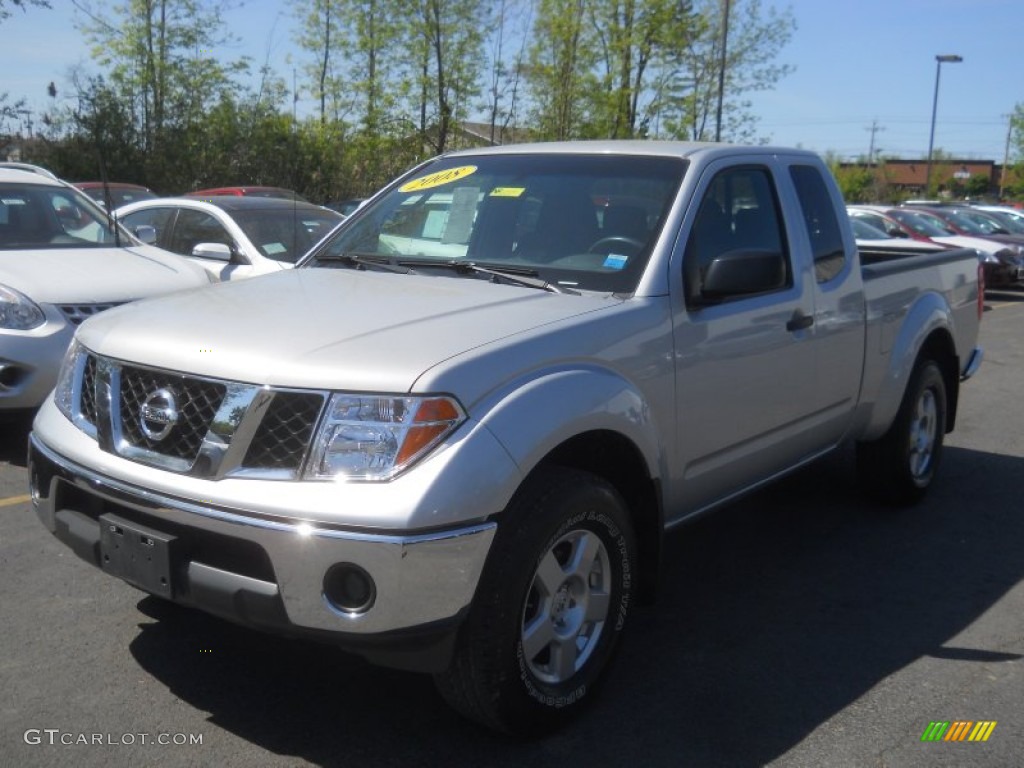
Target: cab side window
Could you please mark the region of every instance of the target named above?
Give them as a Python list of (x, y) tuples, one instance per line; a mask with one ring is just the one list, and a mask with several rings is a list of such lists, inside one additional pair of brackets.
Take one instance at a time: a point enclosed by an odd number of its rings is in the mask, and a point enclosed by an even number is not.
[(750, 290), (737, 290), (734, 296), (717, 296), (716, 301), (782, 289), (791, 285), (791, 271), (780, 210), (772, 178), (768, 170), (760, 167), (739, 167), (723, 171), (715, 176), (702, 198), (684, 254), (684, 283), (688, 303), (702, 303), (703, 291), (709, 270), (713, 268), (717, 270), (738, 257), (744, 259), (739, 269), (765, 270), (757, 285), (749, 285)]
[(829, 192), (818, 169), (812, 166), (795, 165), (790, 168), (790, 174), (794, 184), (801, 207), (814, 261), (816, 279), (818, 283), (824, 283), (836, 277), (843, 269), (845, 262), (845, 251), (838, 222)]
[(139, 210), (122, 216), (121, 221), (131, 232), (135, 233), (138, 227), (146, 225), (154, 227), (157, 234), (156, 244), (167, 248), (168, 227), (173, 218), (175, 210), (172, 206)]
[(212, 216), (204, 212), (190, 209), (182, 209), (179, 213), (174, 229), (169, 249), (176, 253), (184, 255), (191, 255), (195, 246), (201, 243), (214, 243), (223, 244), (234, 247), (232, 239), (221, 224)]

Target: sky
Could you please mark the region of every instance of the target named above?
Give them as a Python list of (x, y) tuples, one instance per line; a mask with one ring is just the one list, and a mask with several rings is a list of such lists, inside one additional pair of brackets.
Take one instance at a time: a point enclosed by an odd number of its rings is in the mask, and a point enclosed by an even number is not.
[[(926, 156), (936, 76), (936, 55), (957, 54), (963, 62), (942, 64), (934, 146), (959, 159), (1003, 160), (1011, 112), (1018, 103), (1024, 104), (1024, 78), (1021, 74), (1021, 50), (1024, 39), (1024, 0), (762, 0), (763, 4), (790, 8), (798, 26), (778, 60), (796, 68), (770, 91), (749, 95), (758, 124), (757, 135), (775, 145), (800, 147), (851, 159), (867, 155), (872, 144), (879, 154), (909, 159)], [(52, 10), (15, 10), (0, 26), (0, 91), (12, 99), (25, 97), (36, 118), (47, 108), (46, 85), (54, 81), (60, 97), (72, 94), (69, 71), (78, 64), (95, 73), (85, 41), (75, 27), (76, 13), (70, 0), (51, 0)], [(287, 83), (303, 61), (293, 42), (294, 24), (287, 2), (264, 0), (247, 0), (226, 16), (239, 44), (226, 51), (226, 59), (248, 54), (258, 65), (266, 61)], [(315, 108), (311, 99), (300, 95), (299, 113)]]

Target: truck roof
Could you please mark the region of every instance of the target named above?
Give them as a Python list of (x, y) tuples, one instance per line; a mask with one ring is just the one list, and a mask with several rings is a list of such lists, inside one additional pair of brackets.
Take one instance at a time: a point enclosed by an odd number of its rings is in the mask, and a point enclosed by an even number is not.
[(649, 140), (581, 140), (577, 141), (528, 143), (459, 150), (446, 153), (446, 157), (474, 156), (485, 154), (606, 154), (677, 157), (692, 157), (703, 154), (712, 155), (733, 155), (738, 151), (768, 155), (783, 154), (791, 155), (798, 154), (818, 158), (817, 153), (807, 150), (768, 146), (753, 146), (708, 142), (696, 142)]

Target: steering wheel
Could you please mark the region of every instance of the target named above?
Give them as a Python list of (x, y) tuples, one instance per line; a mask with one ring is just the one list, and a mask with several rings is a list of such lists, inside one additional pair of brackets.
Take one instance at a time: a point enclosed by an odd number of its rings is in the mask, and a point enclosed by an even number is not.
[(628, 246), (627, 252), (622, 255), (633, 256), (640, 252), (644, 247), (644, 243), (636, 238), (620, 235), (614, 235), (601, 238), (589, 246), (588, 253), (603, 253), (608, 254), (612, 252), (612, 246)]

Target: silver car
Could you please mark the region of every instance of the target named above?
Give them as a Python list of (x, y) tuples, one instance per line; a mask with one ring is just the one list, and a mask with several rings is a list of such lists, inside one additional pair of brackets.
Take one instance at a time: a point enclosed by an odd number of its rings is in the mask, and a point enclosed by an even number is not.
[(206, 285), (211, 281), (204, 269), (186, 260), (142, 243), (111, 223), (104, 211), (80, 191), (39, 167), (5, 163), (0, 164), (0, 412), (37, 408), (55, 384), (59, 366), (76, 327), (88, 317), (103, 310), (136, 299)]

